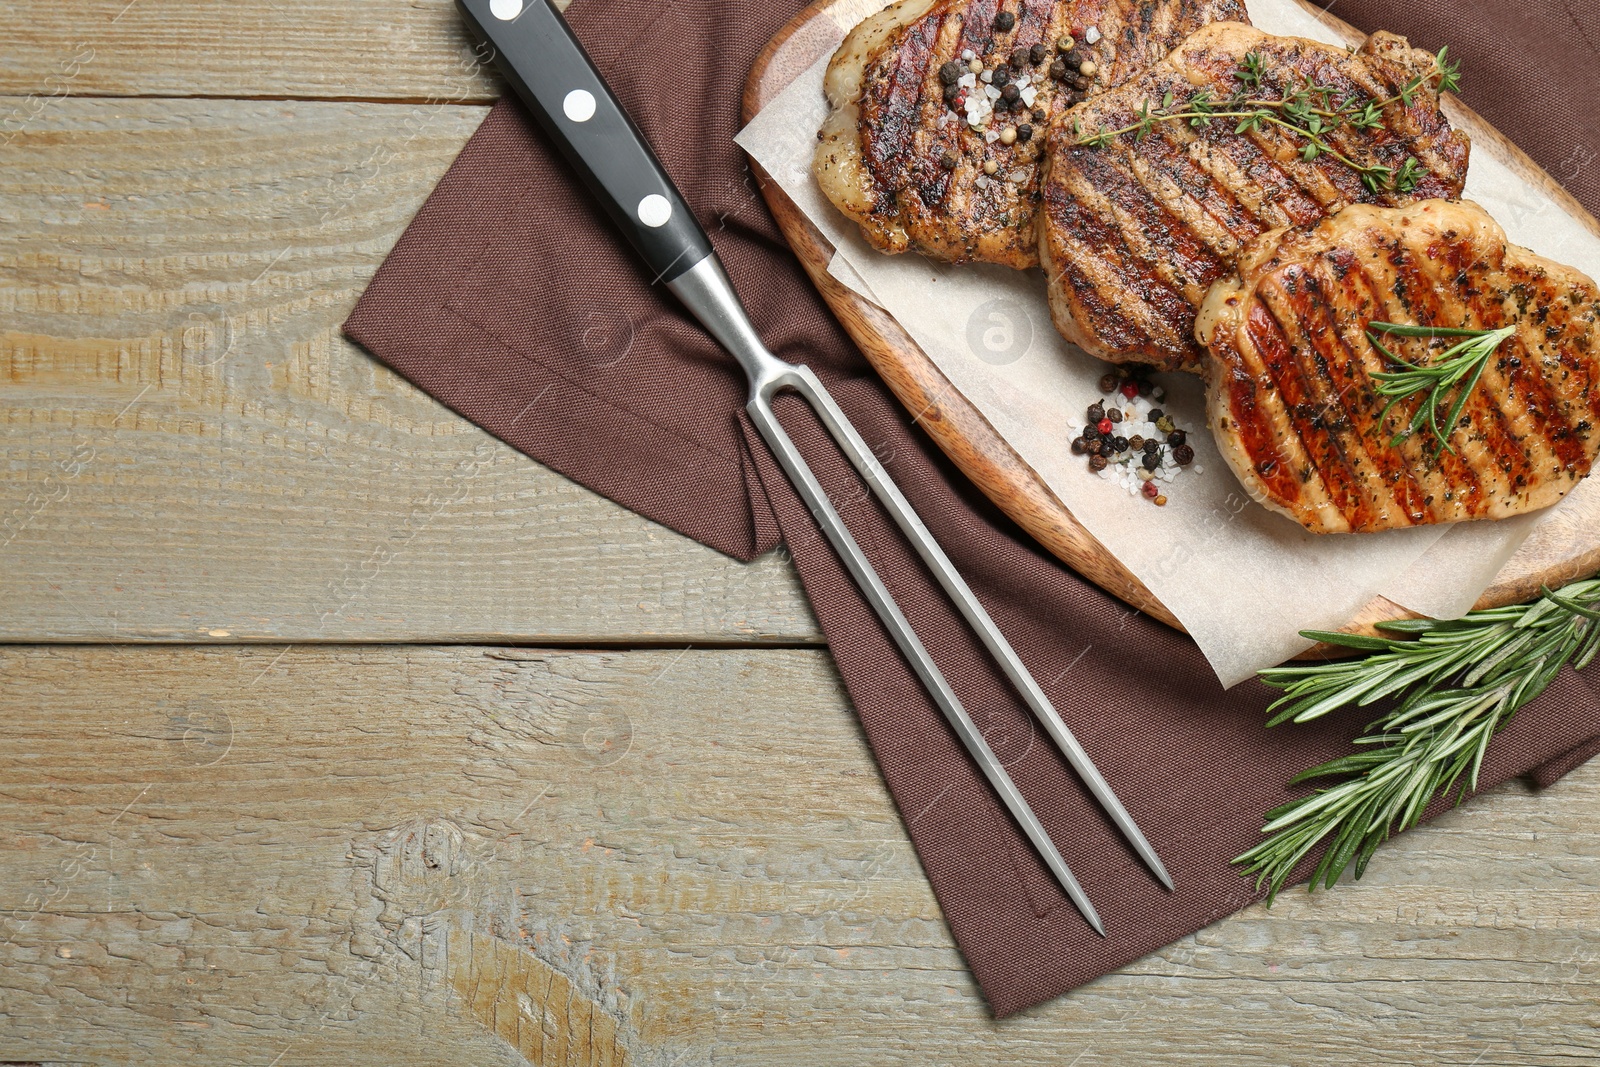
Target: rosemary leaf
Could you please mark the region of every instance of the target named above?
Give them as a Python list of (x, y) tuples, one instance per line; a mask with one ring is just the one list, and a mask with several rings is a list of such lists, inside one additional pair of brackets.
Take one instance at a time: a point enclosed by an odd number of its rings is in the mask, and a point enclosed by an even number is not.
[(1307, 631), (1304, 636), (1372, 653), (1363, 659), (1283, 666), (1260, 672), (1263, 681), (1285, 693), (1268, 709), (1269, 725), (1312, 720), (1344, 708), (1368, 706), (1381, 700), (1397, 701), (1355, 740), (1356, 751), (1297, 774), (1289, 784), (1338, 779), (1267, 813), (1261, 843), (1233, 860), (1274, 898), (1301, 863), (1322, 842), (1327, 846), (1310, 879), (1310, 888), (1334, 886), (1347, 868), (1359, 879), (1375, 850), (1390, 836), (1416, 825), (1432, 800), (1458, 786), (1457, 804), (1475, 789), (1489, 743), (1515, 712), (1542, 694), (1567, 663), (1583, 669), (1600, 655), (1600, 577), (1593, 577), (1526, 604), (1474, 612), (1455, 621), (1409, 620), (1381, 625), (1392, 637), (1358, 637)]

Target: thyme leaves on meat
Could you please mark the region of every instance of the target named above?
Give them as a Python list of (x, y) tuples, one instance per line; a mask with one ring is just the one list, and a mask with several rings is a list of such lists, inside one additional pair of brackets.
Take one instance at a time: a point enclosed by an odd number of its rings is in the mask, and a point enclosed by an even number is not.
[(1340, 95), (1337, 89), (1305, 79), (1298, 87), (1286, 87), (1275, 99), (1259, 95), (1267, 75), (1260, 52), (1248, 52), (1232, 75), (1240, 88), (1232, 95), (1221, 99), (1205, 88), (1178, 104), (1169, 90), (1158, 107), (1144, 99), (1132, 123), (1116, 129), (1102, 128), (1088, 133), (1076, 119), (1073, 125), (1076, 146), (1104, 149), (1122, 136), (1131, 134), (1136, 142), (1146, 139), (1160, 122), (1187, 122), (1193, 129), (1206, 128), (1219, 119), (1233, 122), (1236, 135), (1266, 129), (1280, 130), (1304, 142), (1298, 153), (1308, 163), (1327, 155), (1357, 173), (1366, 187), (1375, 195), (1387, 191), (1409, 195), (1429, 173), (1414, 156), (1397, 169), (1381, 163), (1361, 163), (1337, 149), (1328, 137), (1343, 127), (1366, 131), (1382, 128), (1385, 110), (1395, 104), (1411, 107), (1417, 93), (1430, 85), (1439, 91), (1456, 91), (1460, 84), (1459, 64), (1448, 58), (1448, 48), (1440, 48), (1431, 71), (1412, 76), (1391, 98), (1362, 100)]
[(1394, 636), (1370, 637), (1310, 631), (1304, 637), (1370, 653), (1362, 659), (1282, 666), (1261, 672), (1261, 680), (1285, 693), (1269, 709), (1269, 726), (1313, 721), (1337, 710), (1394, 701), (1355, 741), (1357, 751), (1302, 772), (1290, 784), (1338, 779), (1267, 813), (1262, 831), (1266, 839), (1233, 860), (1274, 898), (1301, 863), (1324, 840), (1328, 845), (1311, 876), (1309, 889), (1333, 886), (1353, 861), (1353, 877), (1360, 878), (1375, 850), (1391, 835), (1417, 825), (1432, 800), (1460, 784), (1456, 803), (1475, 790), (1488, 744), (1516, 712), (1542, 694), (1566, 664), (1583, 669), (1600, 654), (1600, 577), (1593, 577), (1527, 604), (1477, 611), (1457, 621), (1411, 620), (1379, 624)]
[[(1437, 442), (1433, 454), (1436, 461), (1444, 451), (1455, 451), (1449, 440), (1459, 423), (1466, 404), (1495, 350), (1517, 331), (1514, 326), (1491, 330), (1450, 329), (1373, 321), (1368, 326), (1367, 339), (1395, 370), (1373, 374), (1376, 392), (1389, 400), (1378, 420), (1383, 423), (1393, 408), (1407, 397), (1423, 395), (1406, 427), (1392, 438), (1391, 447), (1426, 429)], [(1380, 339), (1379, 334), (1411, 338), (1464, 338), (1427, 364), (1410, 362), (1392, 352)], [(1445, 413), (1441, 416), (1441, 408), (1448, 403)]]

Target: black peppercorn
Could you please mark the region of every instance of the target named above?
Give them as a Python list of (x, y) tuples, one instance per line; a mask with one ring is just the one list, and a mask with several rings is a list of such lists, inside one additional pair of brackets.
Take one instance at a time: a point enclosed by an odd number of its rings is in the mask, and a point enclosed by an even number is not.
[(1011, 66), (1020, 71), (1029, 64), (1030, 56), (1029, 51), (1025, 48), (1019, 46), (1011, 54), (1010, 60)]
[(1147, 421), (1154, 422), (1165, 416), (1164, 410), (1160, 408), (1153, 408), (1147, 415)]
[(1102, 393), (1110, 394), (1116, 391), (1118, 384), (1118, 379), (1115, 373), (1109, 373), (1101, 377), (1099, 383), (1099, 387)]
[(1108, 459), (1114, 456), (1119, 450), (1115, 447), (1115, 443), (1114, 439), (1102, 438), (1099, 445), (1100, 454)]
[(1043, 62), (1048, 53), (1047, 48), (1041, 43), (1035, 43), (1028, 53), (1028, 57), (1032, 65), (1037, 65)]
[(1088, 450), (1088, 443), (1082, 437), (1073, 439), (1071, 443), (1071, 450), (1074, 455), (1084, 455)]
[(1107, 416), (1103, 404), (1097, 402), (1089, 406), (1086, 413), (1089, 421), (1091, 425), (1096, 424)]
[(1021, 94), (1021, 90), (1014, 84), (1006, 84), (1002, 90), (1002, 98), (1008, 103), (1016, 102)]
[(1173, 457), (1176, 463), (1182, 466), (1186, 466), (1194, 460), (1195, 456), (1193, 448), (1185, 444), (1174, 447), (1173, 452)]
[(1142, 451), (1148, 454), (1158, 454), (1160, 449), (1160, 443), (1154, 439), (1148, 439), (1143, 442)]
[(1026, 143), (1031, 140), (1033, 133), (1033, 129), (1031, 125), (1027, 123), (1022, 123), (1017, 128), (1017, 141), (1020, 143)]
[(1167, 443), (1175, 447), (1185, 445), (1187, 438), (1186, 432), (1181, 430), (1173, 430), (1167, 437)]
[(1113, 445), (1118, 453), (1129, 451), (1131, 445), (1127, 437), (1118, 436), (1112, 439)]
[(991, 77), (991, 84), (997, 87), (1003, 87), (1011, 81), (1011, 71), (1009, 67), (1005, 66), (998, 66), (993, 71)]
[(1114, 407), (1107, 411), (1106, 417), (1113, 423), (1120, 423), (1124, 417), (1121, 409)]
[(995, 29), (1001, 32), (1008, 32), (1014, 28), (1016, 22), (1016, 18), (1014, 14), (1010, 12), (1002, 12), (995, 17), (994, 25)]
[(1139, 435), (1134, 435), (1130, 440), (1130, 448), (1136, 451), (1143, 451), (1148, 440)]
[(1161, 457), (1156, 453), (1146, 453), (1142, 462), (1144, 468), (1151, 471), (1158, 469), (1161, 463)]
[(956, 155), (950, 151), (945, 151), (942, 155), (940, 161), (941, 166), (946, 170), (954, 170), (958, 162)]
[(1043, 125), (1048, 117), (1043, 109), (1036, 108), (1030, 113), (1034, 123)]
[(942, 84), (948, 86), (956, 84), (964, 72), (963, 67), (954, 61), (950, 61), (943, 64), (939, 70), (939, 77)]
[(1083, 440), (1091, 443), (1095, 443), (1099, 441), (1101, 435), (1095, 426), (1089, 426), (1084, 429), (1081, 436)]
[(1086, 91), (1091, 88), (1093, 82), (1091, 78), (1080, 75), (1074, 75), (1069, 80), (1070, 84), (1076, 89), (1082, 91)]
[(1069, 72), (1068, 67), (1065, 61), (1061, 59), (1055, 59), (1049, 68), (1049, 72), (1052, 77), (1058, 80), (1064, 81), (1068, 78)]
[(1089, 461), (1089, 465), (1092, 470), (1097, 472), (1103, 470), (1107, 467), (1108, 463), (1107, 459), (1101, 455), (1092, 455)]
[(1072, 91), (1064, 94), (1064, 103), (1069, 107), (1075, 106), (1082, 103), (1086, 98), (1085, 94), (1076, 91)]
[(1153, 383), (1146, 379), (1141, 379), (1137, 381), (1139, 395), (1143, 397), (1149, 397), (1154, 387)]
[(956, 84), (947, 84), (943, 86), (943, 94), (944, 98), (947, 103), (953, 103), (962, 93), (962, 87)]

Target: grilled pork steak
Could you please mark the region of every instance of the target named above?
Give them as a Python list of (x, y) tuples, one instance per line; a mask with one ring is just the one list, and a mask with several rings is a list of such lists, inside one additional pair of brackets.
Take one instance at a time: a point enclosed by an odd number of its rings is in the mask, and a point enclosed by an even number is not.
[[(1426, 198), (1460, 196), (1467, 170), (1469, 143), (1439, 112), (1436, 87), (1445, 72), (1433, 56), (1390, 34), (1375, 34), (1359, 54), (1304, 39), (1270, 36), (1243, 24), (1217, 23), (1197, 32), (1148, 72), (1061, 115), (1050, 135), (1041, 212), (1041, 246), (1054, 322), (1066, 338), (1107, 361), (1150, 363), (1165, 369), (1196, 369), (1202, 354), (1194, 339), (1195, 312), (1211, 284), (1230, 271), (1244, 243), (1273, 228), (1315, 222), (1352, 203), (1403, 204)], [(1263, 112), (1284, 123), (1319, 132), (1315, 140), (1263, 119), (1240, 131), (1251, 112)]]
[(1056, 112), (1151, 65), (1195, 29), (1218, 19), (1247, 20), (1243, 0), (903, 0), (862, 22), (847, 36), (828, 68), (825, 89), (834, 110), (820, 133), (813, 169), (824, 192), (843, 213), (858, 223), (869, 242), (887, 253), (915, 250), (942, 261), (990, 261), (1024, 269), (1038, 263), (1035, 217), (1046, 126)]
[[(1315, 532), (1364, 531), (1507, 516), (1552, 505), (1589, 472), (1600, 444), (1600, 294), (1590, 278), (1509, 243), (1503, 230), (1475, 203), (1432, 200), (1401, 208), (1354, 206), (1318, 224), (1265, 233), (1244, 252), (1237, 275), (1214, 285), (1199, 316), (1197, 336), (1207, 346), (1208, 418), (1224, 455), (1251, 494)], [(1493, 350), (1456, 426), (1449, 427), (1447, 450), (1426, 430), (1402, 438), (1425, 392), (1401, 397), (1387, 417), (1373, 375), (1398, 370), (1372, 344), (1367, 332), (1372, 321), (1471, 330), (1516, 329)], [(1405, 338), (1378, 332), (1379, 340), (1395, 357), (1429, 367), (1460, 337)]]

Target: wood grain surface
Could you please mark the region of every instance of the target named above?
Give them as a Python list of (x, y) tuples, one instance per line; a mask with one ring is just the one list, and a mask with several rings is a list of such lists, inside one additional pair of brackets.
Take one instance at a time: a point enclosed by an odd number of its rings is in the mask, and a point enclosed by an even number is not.
[(304, 102), (57, 100), (0, 152), (0, 378), (5, 390), (0, 413), (0, 604), (0, 639), (188, 639), (211, 636), (240, 640), (821, 641), (791, 569), (775, 555), (747, 568), (572, 485), (454, 416), (344, 339), (337, 328), (379, 263), (485, 111), (476, 107)]
[[(1139, 610), (1181, 628), (1173, 614), (1074, 518), (1058, 497), (889, 314), (835, 280), (826, 270), (835, 250), (777, 184), (752, 163), (767, 202), (801, 262), (834, 313), (894, 393), (956, 465), (1001, 509), (1067, 565)], [(1478, 600), (1479, 608), (1519, 603), (1536, 596), (1543, 586), (1557, 587), (1600, 568), (1600, 494), (1566, 507), (1558, 518), (1539, 527)], [(859, 20), (886, 5), (883, 0), (816, 0), (775, 36), (749, 73), (742, 105), (746, 122), (822, 56), (831, 52)], [(1472, 137), (1475, 154), (1491, 154), (1562, 208), (1576, 224), (1600, 235), (1600, 223), (1507, 138), (1452, 97), (1446, 107), (1453, 123)], [(1342, 629), (1372, 635), (1376, 623), (1416, 614), (1379, 596)], [(1360, 44), (1366, 37), (1328, 12), (1328, 6), (1297, 1), (1349, 44)], [(1320, 658), (1335, 650), (1323, 644), (1306, 654)]]
[[(339, 339), (337, 322), (477, 121), (494, 82), (454, 68), (464, 41), (448, 1), (280, 0), (257, 6), (149, 1), (73, 4), (20, 0), (5, 6), (0, 112), (0, 646), (0, 1062), (209, 1065), (482, 1064), (1277, 1064), (1378, 1060), (1420, 1065), (1600, 1063), (1599, 771), (1584, 769), (1546, 793), (1506, 787), (1386, 846), (1363, 882), (1246, 911), (1066, 997), (998, 1025), (991, 1020), (942, 921), (828, 661), (820, 638), (784, 560), (739, 566), (603, 500), (491, 441)], [(60, 65), (84, 45), (96, 52), (76, 76)]]
[(1600, 864), (1600, 773), (1586, 770), (1542, 796), (1505, 788), (1383, 849), (1364, 882), (1315, 896), (1290, 892), (1270, 912), (1258, 905), (1061, 1000), (998, 1025), (989, 1019), (943, 923), (824, 653), (805, 649), (596, 653), (460, 648), (0, 649), (0, 998), (0, 1059), (142, 1063), (419, 1064), (1299, 1064), (1315, 1062), (1566, 1065), (1599, 1059), (1600, 938), (1593, 929)]

